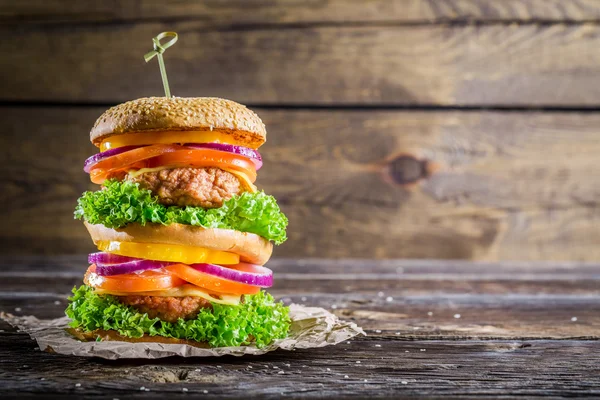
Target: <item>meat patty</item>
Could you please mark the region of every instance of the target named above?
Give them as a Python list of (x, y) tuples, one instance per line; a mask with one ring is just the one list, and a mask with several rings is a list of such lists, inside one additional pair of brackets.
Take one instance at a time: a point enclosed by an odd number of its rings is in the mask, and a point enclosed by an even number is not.
[(148, 189), (158, 196), (161, 203), (165, 205), (190, 206), (196, 206), (206, 208), (214, 208), (222, 206), (223, 202), (244, 191), (242, 185), (235, 175), (215, 167), (203, 168), (186, 167), (182, 168), (168, 169), (144, 173), (129, 180), (140, 183), (140, 187)]
[(196, 318), (201, 309), (208, 308), (212, 308), (211, 303), (203, 298), (197, 297), (170, 297), (148, 296), (119, 296), (118, 298), (122, 303), (136, 308), (140, 313), (147, 313), (150, 318), (158, 317), (161, 320), (169, 322), (175, 322), (180, 318), (186, 320)]

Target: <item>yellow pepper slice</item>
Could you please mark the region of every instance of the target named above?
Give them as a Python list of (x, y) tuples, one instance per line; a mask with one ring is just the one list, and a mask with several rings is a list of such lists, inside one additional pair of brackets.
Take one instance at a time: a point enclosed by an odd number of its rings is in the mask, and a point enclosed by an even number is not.
[(158, 261), (176, 262), (186, 264), (205, 263), (223, 265), (231, 265), (239, 263), (239, 255), (229, 252), (207, 249), (207, 248), (167, 244), (144, 243), (130, 242), (106, 241), (100, 241), (96, 243), (99, 250), (114, 254), (125, 256)]
[(198, 143), (213, 143), (236, 144), (232, 136), (214, 131), (187, 131), (183, 132), (152, 132), (133, 134), (128, 134), (112, 136), (103, 141), (100, 146), (100, 151), (103, 152), (110, 149), (115, 148), (132, 145), (169, 144)]

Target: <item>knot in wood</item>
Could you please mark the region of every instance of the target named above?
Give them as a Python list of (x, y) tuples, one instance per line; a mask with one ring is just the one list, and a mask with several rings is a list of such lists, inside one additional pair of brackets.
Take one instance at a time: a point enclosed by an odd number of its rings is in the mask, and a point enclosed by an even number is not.
[(404, 185), (414, 183), (424, 178), (428, 177), (427, 160), (419, 160), (412, 156), (408, 155), (401, 155), (390, 162), (390, 173), (394, 181), (400, 185)]

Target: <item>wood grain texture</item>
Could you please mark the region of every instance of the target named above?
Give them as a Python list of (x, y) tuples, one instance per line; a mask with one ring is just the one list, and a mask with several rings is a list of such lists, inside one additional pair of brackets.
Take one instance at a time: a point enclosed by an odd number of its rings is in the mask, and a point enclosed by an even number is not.
[[(276, 273), (273, 293), (280, 299), (329, 308), (343, 318), (352, 319), (365, 328), (368, 335), (331, 347), (290, 352), (280, 351), (257, 357), (206, 359), (173, 359), (113, 362), (41, 353), (27, 336), (0, 321), (0, 394), (5, 395), (33, 396), (42, 394), (64, 398), (89, 398), (100, 395), (110, 398), (149, 398), (206, 395), (222, 398), (237, 398), (249, 394), (268, 398), (293, 397), (363, 397), (396, 398), (400, 396), (504, 396), (600, 396), (600, 370), (596, 362), (600, 354), (600, 265), (579, 263), (473, 263), (457, 261), (279, 260), (270, 264)], [(0, 257), (0, 309), (45, 318), (60, 317), (65, 306), (65, 292), (85, 267), (85, 256), (55, 257)]]
[[(258, 110), (269, 131), (267, 144), (261, 149), (265, 162), (257, 182), (259, 186), (276, 197), (290, 220), (289, 241), (275, 250), (275, 257), (431, 258), (557, 260), (599, 260), (600, 256), (598, 227), (600, 222), (598, 166), (600, 116), (588, 113), (482, 112), (344, 111)], [(87, 139), (87, 132), (103, 108), (5, 108), (3, 112), (5, 129), (0, 141), (3, 154), (0, 165), (5, 172), (0, 190), (0, 217), (4, 223), (0, 232), (2, 252), (10, 254), (55, 254), (93, 251), (86, 229), (71, 217), (76, 200), (84, 190), (96, 190), (82, 170), (82, 161), (96, 151)], [(409, 154), (437, 166), (431, 176), (414, 185), (398, 185), (389, 168), (400, 154)]]
[(18, 2), (4, 1), (0, 4), (0, 17), (4, 22), (23, 23), (39, 23), (141, 21), (161, 19), (172, 21), (179, 20), (197, 19), (208, 27), (227, 27), (239, 25), (341, 23), (423, 23), (457, 21), (481, 22), (518, 21), (525, 22), (541, 20), (546, 21), (592, 21), (600, 18), (600, 6), (596, 0), (442, 0), (308, 0), (272, 0), (267, 2), (260, 0), (207, 0), (198, 2), (143, 0), (132, 2), (97, 0), (67, 4), (59, 0), (27, 0)]
[(593, 50), (600, 47), (600, 27), (593, 24), (496, 25), (474, 26), (432, 25), (376, 27), (361, 26), (305, 27), (276, 30), (271, 29), (208, 31), (195, 20), (165, 25), (161, 23), (127, 24), (116, 27), (112, 24), (33, 26), (22, 25), (0, 27), (0, 33), (18, 36), (18, 40), (7, 41), (4, 51), (12, 56), (0, 58), (0, 75), (7, 76), (0, 97), (2, 101), (91, 102), (113, 103), (163, 93), (157, 65), (143, 63), (142, 57), (151, 47), (151, 38), (167, 28), (179, 32), (180, 40), (168, 53), (166, 60), (172, 94), (180, 96), (215, 96), (228, 98), (249, 104), (277, 104), (340, 105), (357, 104), (475, 106), (597, 106), (600, 102), (599, 73), (600, 53)]

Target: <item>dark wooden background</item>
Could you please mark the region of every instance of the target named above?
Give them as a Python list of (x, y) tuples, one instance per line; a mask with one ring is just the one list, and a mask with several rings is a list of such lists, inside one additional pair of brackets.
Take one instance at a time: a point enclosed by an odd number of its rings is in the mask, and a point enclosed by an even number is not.
[(107, 107), (129, 99), (163, 94), (156, 61), (146, 64), (141, 56), (151, 49), (151, 38), (162, 31), (175, 30), (181, 40), (165, 54), (172, 94), (179, 96), (219, 96), (242, 102), (256, 110), (267, 125), (269, 136), (262, 153), (266, 162), (256, 183), (277, 198), (290, 219), (289, 241), (275, 251), (277, 257), (422, 258), (492, 260), (599, 260), (600, 252), (600, 0), (389, 0), (151, 1), (44, 1), (0, 1), (0, 30), (2, 37), (0, 108), (4, 130), (0, 136), (0, 251), (5, 254), (76, 254), (94, 249), (82, 224), (71, 219), (75, 201), (84, 189), (95, 189), (81, 169), (83, 160), (95, 151), (86, 137), (94, 121)]

